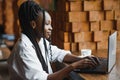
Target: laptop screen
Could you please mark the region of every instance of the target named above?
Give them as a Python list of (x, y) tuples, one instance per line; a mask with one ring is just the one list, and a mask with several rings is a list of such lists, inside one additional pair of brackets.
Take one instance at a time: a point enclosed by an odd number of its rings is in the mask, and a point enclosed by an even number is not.
[(109, 46), (108, 50), (109, 48), (108, 61), (109, 61), (108, 64), (108, 72), (110, 72), (110, 71), (114, 65), (116, 61), (116, 51), (117, 37), (117, 31), (116, 31), (110, 35), (109, 38)]

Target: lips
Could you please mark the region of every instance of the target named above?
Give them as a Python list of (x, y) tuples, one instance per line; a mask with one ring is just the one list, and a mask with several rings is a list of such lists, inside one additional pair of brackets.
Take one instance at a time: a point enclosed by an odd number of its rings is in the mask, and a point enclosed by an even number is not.
[(46, 32), (49, 34), (51, 34), (51, 32)]
[(48, 36), (51, 36), (51, 32), (47, 32)]

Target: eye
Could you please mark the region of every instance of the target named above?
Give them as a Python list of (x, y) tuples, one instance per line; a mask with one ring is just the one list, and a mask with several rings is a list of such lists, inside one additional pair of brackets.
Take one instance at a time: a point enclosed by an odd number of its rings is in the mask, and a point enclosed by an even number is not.
[(51, 21), (49, 20), (48, 20), (44, 23), (47, 25), (51, 25)]
[(47, 25), (49, 25), (49, 23), (44, 23)]

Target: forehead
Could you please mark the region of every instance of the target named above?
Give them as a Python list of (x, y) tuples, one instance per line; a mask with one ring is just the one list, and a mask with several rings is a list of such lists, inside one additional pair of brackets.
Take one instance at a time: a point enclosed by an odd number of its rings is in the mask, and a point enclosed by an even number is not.
[(51, 21), (51, 17), (48, 12), (45, 12), (45, 19), (46, 21), (49, 20)]
[[(51, 21), (51, 17), (48, 12), (45, 12), (45, 21), (49, 21), (47, 20)], [(44, 20), (43, 19), (43, 14), (40, 12), (38, 16), (37, 21), (39, 20), (40, 21)]]

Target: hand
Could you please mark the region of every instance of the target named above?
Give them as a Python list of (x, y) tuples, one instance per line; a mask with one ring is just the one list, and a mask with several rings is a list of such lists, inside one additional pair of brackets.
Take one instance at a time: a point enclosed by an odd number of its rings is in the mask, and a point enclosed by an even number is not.
[(85, 59), (89, 59), (93, 61), (96, 65), (99, 65), (100, 63), (100, 59), (99, 61), (98, 57), (96, 57), (92, 55), (93, 56), (87, 56), (83, 58)]
[(72, 66), (75, 68), (93, 68), (97, 66), (98, 64), (99, 66), (99, 62), (100, 63), (98, 58), (93, 56), (89, 56), (85, 57), (78, 61), (73, 63)]

